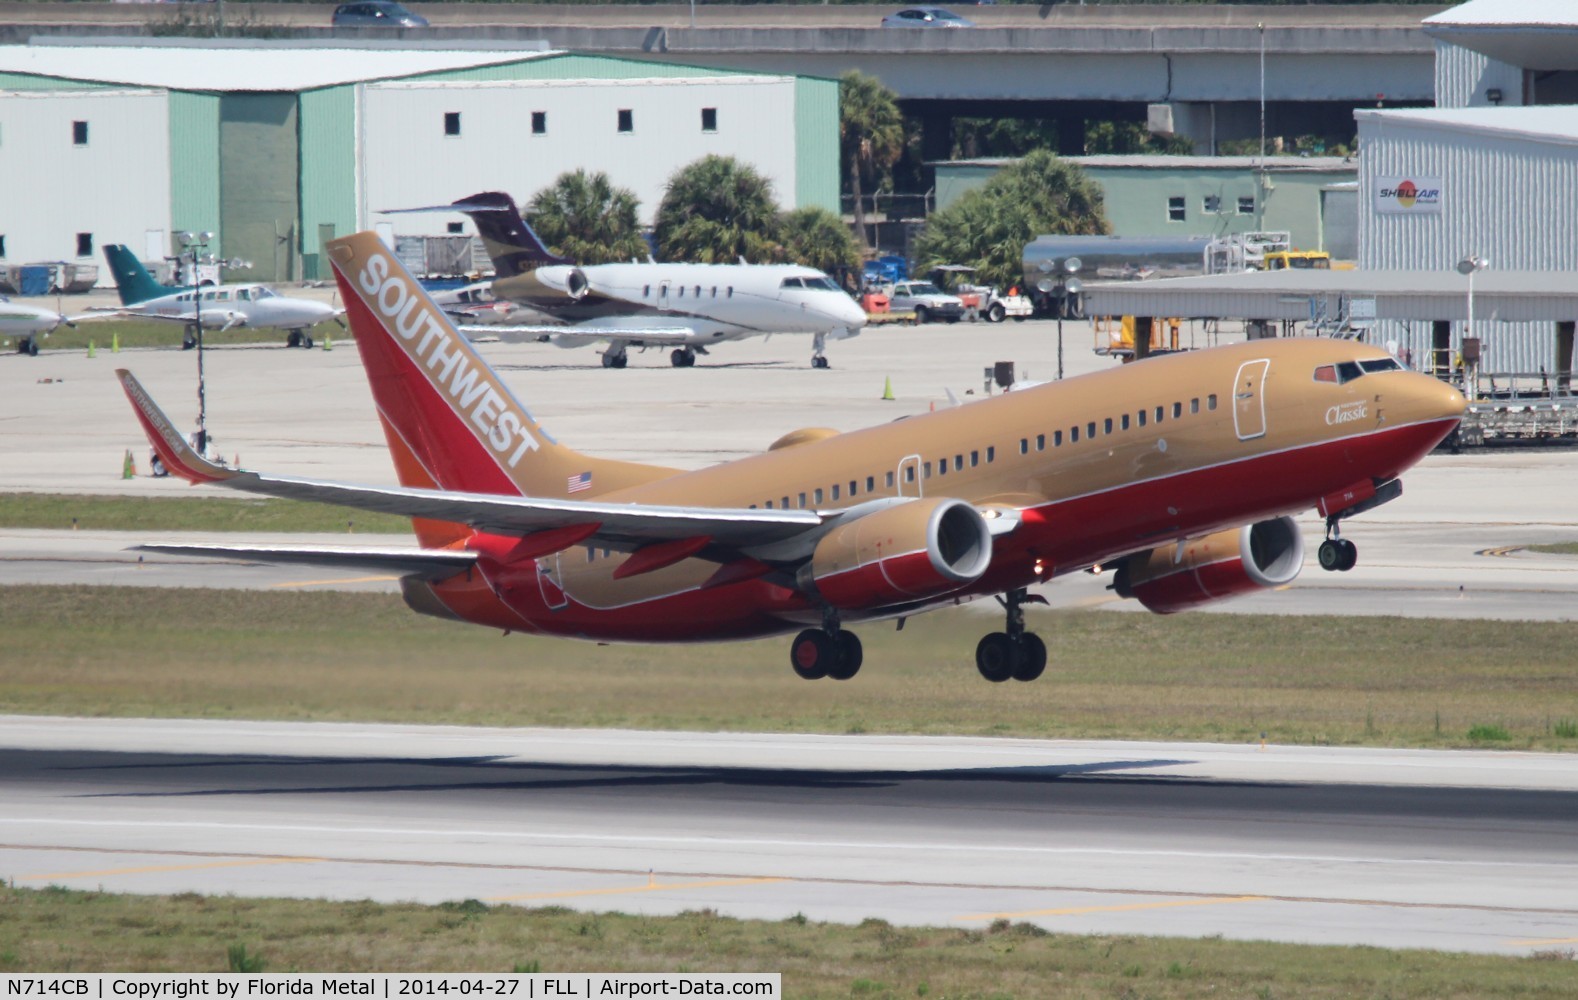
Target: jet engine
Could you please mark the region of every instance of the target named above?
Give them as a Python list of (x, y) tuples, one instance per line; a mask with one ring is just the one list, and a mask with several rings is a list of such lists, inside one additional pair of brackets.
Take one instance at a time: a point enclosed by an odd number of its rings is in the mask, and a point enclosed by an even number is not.
[(579, 267), (563, 265), (550, 265), (495, 280), (492, 289), (495, 299), (521, 303), (531, 306), (552, 306), (582, 300), (590, 290), (590, 282), (584, 271)]
[(1175, 613), (1261, 589), (1289, 584), (1303, 567), (1304, 542), (1293, 520), (1286, 516), (1187, 540), (1126, 558), (1119, 566), (1112, 588), (1122, 597), (1138, 599), (1148, 610), (1161, 614)]
[(833, 529), (817, 544), (809, 564), (801, 572), (829, 604), (842, 609), (863, 609), (939, 596), (961, 588), (979, 578), (988, 568), (992, 553), (991, 536), (983, 515), (967, 502), (953, 498), (920, 499), (885, 507)]

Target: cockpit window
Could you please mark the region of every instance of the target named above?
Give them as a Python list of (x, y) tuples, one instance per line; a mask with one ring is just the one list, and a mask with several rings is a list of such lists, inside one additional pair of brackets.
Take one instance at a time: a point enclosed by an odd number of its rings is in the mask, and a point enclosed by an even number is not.
[(1337, 368), (1340, 382), (1345, 383), (1361, 377), (1363, 373), (1358, 364), (1354, 362), (1342, 362), (1337, 365)]
[(1402, 365), (1394, 358), (1383, 358), (1381, 359), (1365, 360), (1360, 362), (1360, 366), (1363, 372), (1368, 373), (1402, 370)]
[(804, 284), (803, 280), (797, 277), (785, 278), (781, 283), (781, 288), (803, 288)]
[(822, 276), (808, 277), (804, 279), (804, 288), (829, 291), (838, 291), (838, 287), (829, 278)]
[(1314, 372), (1314, 381), (1318, 382), (1337, 383), (1338, 379), (1335, 365), (1323, 365), (1316, 368)]

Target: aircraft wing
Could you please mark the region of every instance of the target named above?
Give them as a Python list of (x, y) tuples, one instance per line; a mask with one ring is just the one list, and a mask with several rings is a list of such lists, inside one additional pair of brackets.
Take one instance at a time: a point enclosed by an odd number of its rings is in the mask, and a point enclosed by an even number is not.
[(400, 548), (356, 548), (332, 546), (264, 545), (241, 546), (212, 544), (157, 543), (134, 546), (134, 550), (174, 555), (232, 559), (275, 564), (301, 564), (345, 570), (353, 570), (435, 580), (449, 577), (472, 566), (476, 560), (476, 554), (468, 551)]
[(397, 515), (460, 523), (491, 533), (522, 536), (555, 529), (580, 529), (595, 524), (595, 531), (582, 537), (592, 543), (626, 551), (654, 542), (705, 539), (712, 545), (735, 550), (789, 539), (817, 527), (833, 517), (810, 510), (688, 507), (549, 499), (397, 487), (361, 486), (223, 468), (195, 453), (131, 373), (123, 369), (116, 371), (153, 447), (170, 472), (193, 483), (212, 483), (256, 494), (320, 502)]
[(458, 328), (466, 335), (489, 335), (507, 343), (525, 343), (538, 342), (545, 338), (552, 338), (555, 342), (571, 344), (580, 343), (589, 344), (608, 341), (642, 342), (648, 344), (684, 344), (692, 342), (697, 334), (690, 328), (595, 327), (580, 327), (557, 325), (514, 325), (505, 323), (492, 325), (462, 325)]

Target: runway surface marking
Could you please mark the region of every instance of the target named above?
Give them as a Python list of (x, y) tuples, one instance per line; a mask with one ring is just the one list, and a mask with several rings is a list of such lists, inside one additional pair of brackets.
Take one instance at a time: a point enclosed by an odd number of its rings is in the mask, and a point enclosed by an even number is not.
[(1048, 916), (1079, 915), (1095, 913), (1137, 911), (1179, 907), (1206, 906), (1250, 902), (1268, 902), (1268, 897), (1252, 895), (1199, 899), (1173, 900), (1132, 904), (1074, 907), (966, 915), (955, 917), (955, 921), (978, 921)]
[(506, 839), (534, 841), (650, 846), (654, 845), (813, 848), (820, 850), (846, 850), (1017, 853), (1051, 856), (1085, 856), (1227, 860), (1489, 868), (1578, 869), (1578, 862), (1536, 861), (1493, 861), (1457, 859), (1263, 853), (1257, 852), (1164, 850), (936, 842), (848, 841), (736, 837), (631, 835), (529, 832), (514, 830), (445, 829), (240, 823), (205, 821), (137, 821), (93, 820), (11, 816), (0, 818), (0, 825), (152, 829), (201, 829), (260, 832), (416, 836), (442, 838), (448, 841), (460, 837)]
[(1528, 946), (1533, 947), (1537, 946), (1571, 944), (1578, 944), (1578, 937), (1542, 939), (1509, 941), (1510, 945), (1519, 947)]
[(505, 895), (488, 897), (489, 902), (502, 902), (655, 892), (662, 891), (763, 884), (787, 882), (792, 880), (780, 877), (755, 877), (686, 882), (666, 883), (651, 881), (644, 885), (591, 889)]
[(400, 577), (394, 576), (380, 575), (359, 577), (275, 583), (269, 585), (270, 589), (275, 589), (361, 583), (397, 581)]
[(210, 869), (285, 864), (306, 864), (321, 863), (326, 859), (301, 857), (249, 859), (173, 865), (154, 865), (112, 869), (53, 873), (19, 876), (19, 881), (97, 877)]

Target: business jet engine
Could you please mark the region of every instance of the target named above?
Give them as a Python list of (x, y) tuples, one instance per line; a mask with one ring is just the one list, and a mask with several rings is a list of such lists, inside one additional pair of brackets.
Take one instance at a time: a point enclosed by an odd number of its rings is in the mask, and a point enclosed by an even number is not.
[(957, 498), (919, 499), (883, 507), (835, 528), (819, 541), (808, 564), (801, 572), (829, 605), (846, 610), (864, 609), (936, 597), (955, 591), (979, 578), (988, 568), (992, 552), (991, 537), (985, 518), (974, 506)]
[(569, 265), (550, 265), (495, 280), (492, 289), (495, 299), (521, 303), (531, 306), (553, 306), (581, 300), (590, 292), (590, 280), (581, 268)]
[(1292, 519), (1285, 516), (1186, 540), (1132, 556), (1120, 563), (1112, 587), (1121, 597), (1138, 599), (1149, 611), (1162, 614), (1179, 612), (1229, 598), (1290, 583), (1302, 569), (1304, 554), (1303, 539)]

